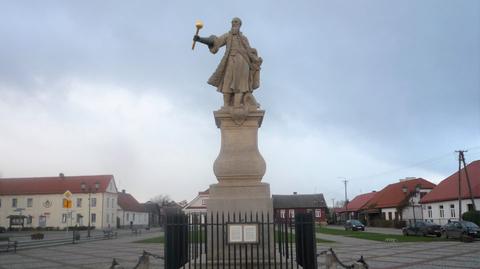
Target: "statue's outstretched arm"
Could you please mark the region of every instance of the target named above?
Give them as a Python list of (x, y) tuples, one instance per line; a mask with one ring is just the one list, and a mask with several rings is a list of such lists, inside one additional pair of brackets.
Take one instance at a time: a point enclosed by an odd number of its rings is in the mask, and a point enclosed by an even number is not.
[(205, 44), (210, 47), (214, 45), (214, 39), (213, 37), (203, 38), (197, 35), (196, 34), (193, 38), (194, 41), (199, 42)]

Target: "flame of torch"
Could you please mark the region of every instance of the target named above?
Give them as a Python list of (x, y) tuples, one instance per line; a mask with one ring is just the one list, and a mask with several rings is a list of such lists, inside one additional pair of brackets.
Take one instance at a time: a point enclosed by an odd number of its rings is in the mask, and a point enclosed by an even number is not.
[[(199, 20), (197, 20), (195, 24), (196, 28), (196, 34), (194, 35), (198, 35), (201, 28), (203, 28), (203, 22)], [(193, 50), (194, 50), (196, 42), (194, 41), (193, 40), (192, 49)]]

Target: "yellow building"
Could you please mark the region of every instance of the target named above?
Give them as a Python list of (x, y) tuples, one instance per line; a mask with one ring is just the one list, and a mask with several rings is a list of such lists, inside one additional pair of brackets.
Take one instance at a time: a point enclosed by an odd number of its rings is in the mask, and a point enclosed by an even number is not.
[[(88, 226), (89, 214), (91, 226), (98, 228), (116, 227), (117, 217), (117, 207), (118, 193), (113, 175), (71, 176), (61, 174), (57, 177), (10, 178), (0, 178), (0, 226), (9, 228), (11, 216), (19, 215), (24, 216), (24, 227), (43, 227), (64, 228), (68, 226)], [(63, 200), (67, 191), (71, 192), (72, 208), (64, 208)]]

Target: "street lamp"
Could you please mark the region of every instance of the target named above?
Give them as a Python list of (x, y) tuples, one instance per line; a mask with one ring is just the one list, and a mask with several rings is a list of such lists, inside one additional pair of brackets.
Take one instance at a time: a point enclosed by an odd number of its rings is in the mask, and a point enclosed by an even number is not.
[[(409, 203), (413, 208), (412, 207), (413, 213), (414, 226), (415, 224), (416, 226), (415, 206), (413, 198), (417, 195), (416, 194), (420, 192), (420, 186), (418, 185), (416, 185), (414, 191), (410, 193)], [(407, 196), (408, 191), (408, 187), (404, 185), (402, 188), (402, 190)]]
[(91, 196), (92, 192), (93, 194), (97, 192), (99, 188), (100, 185), (99, 182), (96, 182), (94, 186), (87, 186), (85, 182), (82, 182), (81, 185), (82, 192), (87, 193), (88, 193), (88, 224), (87, 237), (89, 237), (90, 239), (91, 233), (90, 235), (91, 217)]

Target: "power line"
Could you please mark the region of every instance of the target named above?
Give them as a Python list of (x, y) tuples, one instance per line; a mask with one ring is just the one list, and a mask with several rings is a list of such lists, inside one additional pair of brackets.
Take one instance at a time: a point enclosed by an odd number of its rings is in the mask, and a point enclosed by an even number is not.
[[(363, 176), (355, 178), (353, 179), (358, 180), (372, 179), (370, 178), (375, 177), (376, 177), (396, 172), (401, 171), (406, 169), (423, 165), (439, 161), (447, 157), (452, 157), (457, 154), (454, 152), (450, 152), (448, 153), (434, 157), (415, 163), (402, 167), (397, 168), (374, 174), (367, 176)], [(473, 146), (475, 147), (471, 147), (467, 150), (473, 150), (480, 149), (480, 146)]]

